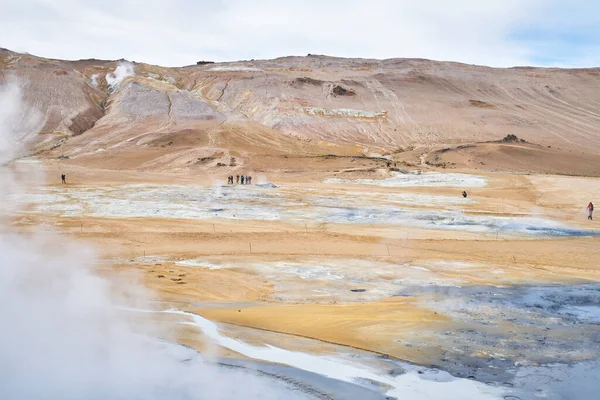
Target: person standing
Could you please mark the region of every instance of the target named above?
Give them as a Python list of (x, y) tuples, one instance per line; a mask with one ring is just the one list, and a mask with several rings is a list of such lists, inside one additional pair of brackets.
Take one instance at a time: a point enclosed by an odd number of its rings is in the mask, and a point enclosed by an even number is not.
[(590, 202), (587, 207), (588, 215), (588, 220), (593, 220), (593, 216), (594, 206), (592, 202)]
[(242, 174), (241, 179), (241, 185), (244, 185), (244, 177)]
[(240, 175), (236, 175), (236, 184), (239, 184), (240, 182)]
[(61, 174), (62, 184), (66, 184), (66, 176), (65, 174)]

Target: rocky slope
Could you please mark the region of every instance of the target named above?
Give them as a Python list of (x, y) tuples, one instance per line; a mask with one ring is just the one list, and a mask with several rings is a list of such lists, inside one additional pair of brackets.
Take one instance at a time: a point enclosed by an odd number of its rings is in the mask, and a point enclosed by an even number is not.
[(424, 153), (448, 147), (497, 140), (511, 133), (532, 143), (575, 154), (599, 154), (600, 147), (600, 69), (567, 69), (520, 68), (500, 69), (452, 63), (410, 59), (373, 60), (332, 58), (324, 56), (288, 57), (273, 60), (221, 63), (175, 68), (97, 60), (68, 61), (50, 60), (0, 49), (0, 80), (7, 80), (12, 74), (22, 80), (26, 101), (46, 114), (46, 124), (36, 141), (35, 152), (50, 158), (62, 157), (70, 160), (110, 168), (153, 169), (172, 170), (221, 165), (235, 165), (253, 154), (357, 155), (396, 154), (409, 151)]

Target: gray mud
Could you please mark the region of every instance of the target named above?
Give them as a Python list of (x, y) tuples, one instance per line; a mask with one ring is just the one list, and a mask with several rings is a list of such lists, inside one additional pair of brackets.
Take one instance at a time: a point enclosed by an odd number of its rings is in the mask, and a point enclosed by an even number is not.
[(530, 399), (563, 400), (595, 400), (600, 398), (600, 359), (582, 362), (567, 364), (555, 364), (543, 366), (521, 368), (515, 372), (516, 375), (514, 388), (516, 394), (522, 393), (519, 397), (523, 400)]
[[(544, 392), (547, 399), (583, 399), (600, 397), (578, 397), (571, 393), (580, 393), (567, 384), (576, 371), (584, 371), (587, 378), (581, 388), (592, 386), (589, 393), (600, 391), (600, 369), (589, 368), (585, 365), (597, 365), (600, 358), (600, 284), (583, 284), (577, 285), (520, 286), (514, 287), (473, 286), (467, 287), (415, 287), (402, 290), (398, 296), (417, 296), (422, 304), (452, 318), (447, 330), (430, 334), (431, 345), (422, 345), (424, 349), (441, 348), (442, 358), (432, 361), (436, 366), (458, 377), (475, 379), (490, 385), (519, 388), (520, 399), (537, 398), (531, 395)], [(544, 376), (551, 375), (550, 385)], [(524, 376), (537, 377), (525, 380)], [(414, 346), (408, 343), (399, 345)]]

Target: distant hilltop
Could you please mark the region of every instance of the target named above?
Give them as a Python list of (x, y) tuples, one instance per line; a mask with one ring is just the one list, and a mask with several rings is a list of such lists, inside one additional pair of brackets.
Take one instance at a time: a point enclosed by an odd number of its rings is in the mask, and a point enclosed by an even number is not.
[[(410, 153), (415, 162), (428, 159), (423, 154), (453, 147), (500, 141), (508, 135), (514, 135), (524, 141), (496, 143), (505, 146), (532, 143), (554, 150), (593, 155), (600, 153), (600, 69), (496, 68), (418, 59), (395, 59), (383, 60), (339, 58), (319, 55), (281, 57), (276, 59), (229, 62), (198, 61), (196, 65), (172, 68), (123, 61), (80, 60), (76, 61), (53, 60), (2, 50), (0, 54), (0, 79), (14, 75), (29, 83), (22, 89), (25, 99), (43, 111), (47, 118), (43, 131), (32, 144), (35, 152), (50, 157), (66, 156), (72, 159), (118, 158), (123, 152), (149, 152), (146, 159), (131, 162), (131, 168), (155, 168), (164, 164), (180, 169), (190, 163), (194, 154), (200, 154), (196, 159), (210, 157), (203, 148), (208, 145), (219, 154), (262, 153), (358, 155)], [(455, 165), (454, 161), (431, 161), (432, 165)], [(171, 155), (151, 153), (154, 146)], [(478, 152), (467, 157), (483, 157)]]

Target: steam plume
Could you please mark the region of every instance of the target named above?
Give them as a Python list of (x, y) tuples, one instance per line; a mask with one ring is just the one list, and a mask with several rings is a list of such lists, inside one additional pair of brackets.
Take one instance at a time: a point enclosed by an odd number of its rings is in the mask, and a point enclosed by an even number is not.
[[(96, 261), (93, 250), (56, 233), (16, 233), (6, 219), (0, 219), (0, 393), (2, 400), (76, 400), (129, 400), (262, 399), (295, 398), (278, 384), (244, 372), (224, 370), (177, 345), (165, 345), (154, 338), (162, 335), (157, 325), (136, 324), (134, 330), (130, 318), (117, 306), (114, 293), (116, 288), (112, 281), (94, 275)], [(34, 133), (39, 123), (33, 116), (37, 115), (22, 103), (19, 85), (12, 82), (0, 88), (0, 159), (6, 162), (19, 153), (21, 141)], [(4, 165), (0, 170), (0, 185), (4, 188), (2, 197), (3, 209), (14, 197), (16, 186), (10, 168)], [(133, 286), (133, 293), (143, 304), (143, 289)], [(5, 185), (10, 180), (14, 185)]]
[(120, 62), (115, 71), (107, 74), (106, 77), (106, 81), (109, 87), (109, 90), (112, 91), (116, 89), (125, 78), (136, 75), (135, 74), (134, 66), (131, 62), (125, 61)]

